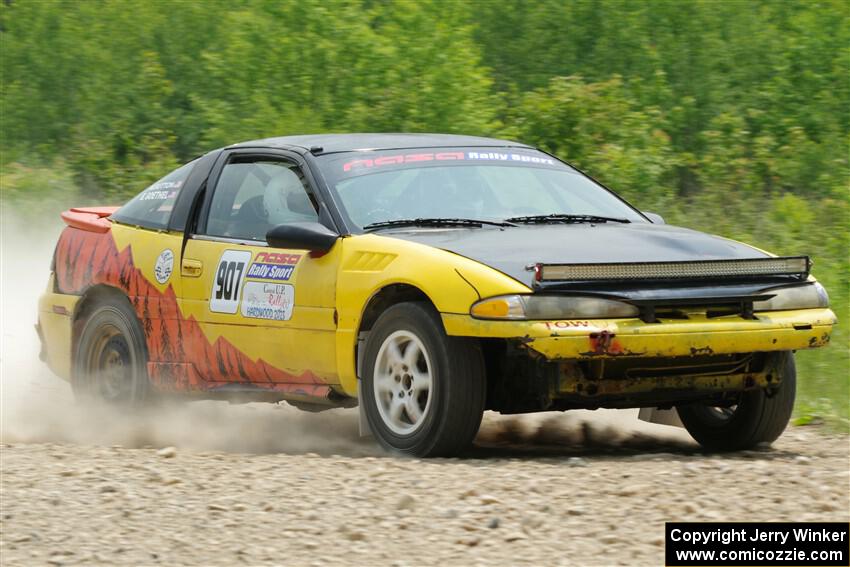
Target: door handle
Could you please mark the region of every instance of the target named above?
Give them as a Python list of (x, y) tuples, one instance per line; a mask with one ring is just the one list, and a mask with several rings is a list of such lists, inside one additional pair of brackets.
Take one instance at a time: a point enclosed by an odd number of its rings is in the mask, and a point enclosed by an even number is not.
[(185, 277), (198, 277), (202, 274), (203, 268), (203, 263), (199, 260), (184, 258), (181, 265), (181, 275)]

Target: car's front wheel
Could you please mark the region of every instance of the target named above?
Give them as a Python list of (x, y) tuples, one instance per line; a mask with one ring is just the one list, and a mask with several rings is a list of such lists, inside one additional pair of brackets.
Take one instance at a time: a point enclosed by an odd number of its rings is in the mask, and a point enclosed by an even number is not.
[(381, 445), (390, 450), (421, 457), (455, 455), (469, 446), (478, 430), (482, 416), (485, 398), (485, 381), (483, 360), (479, 344), (473, 340), (446, 336), (438, 314), (429, 305), (421, 303), (403, 303), (391, 307), (381, 315), (370, 332), (366, 343), (360, 397), (371, 431)]
[(796, 390), (796, 372), (794, 358), (791, 352), (774, 353), (775, 360), (771, 367), (780, 383), (775, 387), (742, 393), (736, 403), (722, 407), (718, 407), (705, 404), (690, 404), (677, 407), (678, 414), (684, 426), (696, 441), (709, 450), (722, 451), (731, 451), (749, 449), (761, 443), (771, 443), (779, 437), (789, 422), (793, 408)]

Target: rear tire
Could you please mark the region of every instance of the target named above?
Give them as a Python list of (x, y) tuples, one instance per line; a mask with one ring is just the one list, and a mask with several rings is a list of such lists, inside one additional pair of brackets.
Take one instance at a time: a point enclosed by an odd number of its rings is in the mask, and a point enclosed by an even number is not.
[(115, 296), (100, 299), (84, 321), (75, 352), (71, 385), (77, 400), (86, 403), (95, 403), (123, 407), (140, 407), (153, 398), (147, 371), (147, 351), (144, 333), (134, 312), (126, 298)]
[(366, 344), (360, 397), (371, 431), (379, 443), (388, 450), (419, 457), (454, 456), (470, 446), (480, 426), (485, 402), (485, 374), (482, 354), (478, 341), (447, 336), (438, 315), (429, 305), (422, 303), (402, 303), (389, 308), (380, 316), (369, 334)]
[(776, 353), (775, 367), (780, 379), (780, 385), (772, 390), (759, 390), (742, 393), (739, 403), (733, 408), (717, 408), (706, 405), (694, 404), (679, 406), (677, 410), (682, 423), (695, 440), (707, 449), (717, 451), (734, 451), (748, 449), (762, 443), (771, 443), (777, 439), (785, 429), (791, 417), (796, 393), (796, 371), (793, 353), (789, 352)]

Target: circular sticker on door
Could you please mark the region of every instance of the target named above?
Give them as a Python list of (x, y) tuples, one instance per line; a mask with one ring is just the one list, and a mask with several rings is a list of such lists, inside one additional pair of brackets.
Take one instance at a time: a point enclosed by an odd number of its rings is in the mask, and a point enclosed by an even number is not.
[(154, 269), (156, 280), (161, 284), (167, 282), (171, 275), (173, 270), (174, 258), (174, 253), (169, 249), (165, 249), (158, 257)]

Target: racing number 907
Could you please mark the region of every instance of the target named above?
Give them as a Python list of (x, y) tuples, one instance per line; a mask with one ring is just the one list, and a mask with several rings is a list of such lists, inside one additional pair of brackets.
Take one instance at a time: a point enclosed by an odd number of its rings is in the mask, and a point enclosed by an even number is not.
[(244, 270), (245, 262), (220, 262), (216, 278), (215, 291), (214, 297), (218, 300), (230, 301), (234, 296), (239, 287)]
[(226, 250), (221, 256), (213, 279), (209, 305), (211, 311), (216, 312), (234, 314), (238, 311), (241, 293), (241, 285), (247, 267), (251, 260), (251, 252), (242, 250)]

